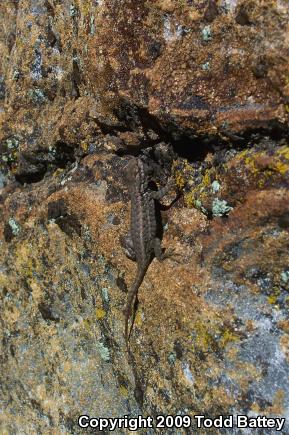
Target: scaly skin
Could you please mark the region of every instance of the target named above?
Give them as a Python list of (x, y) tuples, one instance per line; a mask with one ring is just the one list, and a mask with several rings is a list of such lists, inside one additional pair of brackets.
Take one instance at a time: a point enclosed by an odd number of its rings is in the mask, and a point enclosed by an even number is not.
[(163, 257), (160, 240), (157, 236), (157, 227), (155, 201), (165, 195), (166, 191), (163, 189), (157, 192), (153, 191), (148, 188), (148, 166), (139, 158), (132, 158), (127, 165), (125, 169), (125, 176), (131, 199), (131, 208), (130, 239), (126, 242), (128, 251), (130, 251), (130, 257), (137, 261), (137, 273), (134, 282), (128, 292), (127, 303), (124, 311), (125, 317), (125, 339), (128, 346), (130, 334), (128, 325), (132, 314), (132, 307), (134, 306), (138, 290), (142, 282), (148, 268), (155, 255), (161, 261)]

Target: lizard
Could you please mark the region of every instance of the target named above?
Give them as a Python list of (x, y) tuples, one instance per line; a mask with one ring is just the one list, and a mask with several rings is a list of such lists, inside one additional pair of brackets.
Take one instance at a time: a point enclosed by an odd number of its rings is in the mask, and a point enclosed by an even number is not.
[(130, 223), (130, 235), (122, 238), (121, 242), (126, 251), (126, 255), (131, 259), (137, 262), (137, 270), (135, 279), (128, 292), (127, 301), (124, 311), (125, 319), (125, 338), (127, 347), (133, 323), (133, 318), (130, 332), (129, 329), (129, 319), (134, 316), (131, 308), (135, 306), (138, 290), (141, 285), (150, 264), (155, 255), (160, 262), (169, 255), (163, 253), (161, 246), (161, 241), (157, 234), (157, 222), (156, 205), (155, 201), (160, 200), (168, 191), (169, 185), (157, 191), (150, 189), (149, 166), (138, 157), (132, 157), (129, 161), (125, 168), (125, 179), (130, 195), (131, 202)]

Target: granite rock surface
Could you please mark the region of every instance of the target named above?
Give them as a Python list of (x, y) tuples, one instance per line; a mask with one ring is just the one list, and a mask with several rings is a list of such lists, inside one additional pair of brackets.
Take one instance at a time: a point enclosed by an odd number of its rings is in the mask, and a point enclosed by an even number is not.
[[(1, 61), (0, 68), (0, 369), (0, 433), (82, 433), (77, 424), (78, 416), (113, 417), (167, 414), (216, 416), (223, 414), (263, 415), (289, 418), (288, 344), (289, 262), (289, 165), (288, 120), (289, 108), (288, 25), (289, 9), (287, 0), (210, 0), (206, 1), (166, 0), (74, 0), (8, 0), (0, 3)], [(163, 166), (158, 183), (164, 184), (170, 172), (182, 196), (163, 216), (163, 246), (178, 254), (162, 263), (152, 262), (140, 290), (137, 314), (128, 355), (123, 337), (125, 296), (135, 274), (135, 266), (122, 252), (118, 238), (129, 228), (129, 202), (122, 171), (131, 154), (152, 158)], [(164, 149), (175, 152), (166, 160)], [(175, 196), (171, 191), (166, 203)]]

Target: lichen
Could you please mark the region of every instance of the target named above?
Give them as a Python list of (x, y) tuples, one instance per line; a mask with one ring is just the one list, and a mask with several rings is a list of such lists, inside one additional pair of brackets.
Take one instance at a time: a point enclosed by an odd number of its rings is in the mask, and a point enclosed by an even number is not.
[(226, 329), (225, 329), (222, 335), (220, 340), (220, 344), (222, 347), (226, 347), (227, 344), (230, 343), (238, 342), (240, 339), (240, 337), (236, 334), (231, 331), (232, 330)]
[(98, 350), (101, 358), (103, 361), (108, 362), (110, 361), (110, 352), (108, 348), (101, 342), (98, 342), (97, 345)]
[(177, 357), (176, 359), (176, 353), (174, 352), (170, 352), (167, 358), (168, 362), (170, 365), (174, 365), (176, 361)]
[(32, 101), (34, 103), (39, 105), (44, 103), (46, 102), (46, 98), (42, 89), (38, 88), (34, 88), (36, 89), (32, 89), (28, 90), (27, 94), (28, 96)]
[(106, 288), (102, 288), (102, 298), (104, 302), (108, 303), (109, 301), (109, 296), (108, 289)]
[(71, 4), (69, 9), (69, 13), (71, 18), (75, 18), (78, 14), (78, 10), (76, 6), (72, 4)]
[(184, 194), (184, 202), (185, 206), (189, 208), (193, 208), (195, 205), (195, 201), (194, 197), (193, 192), (188, 192)]
[(218, 193), (221, 187), (220, 183), (216, 180), (214, 180), (211, 185), (212, 192), (215, 194)]
[[(257, 178), (258, 185), (261, 189), (264, 185), (266, 180), (272, 179), (276, 178), (278, 174), (282, 176), (286, 175), (289, 170), (289, 146), (283, 146), (276, 150), (275, 154), (273, 156), (266, 151), (261, 151), (257, 152), (253, 149), (247, 149), (238, 154), (238, 160), (241, 165), (242, 159), (246, 167), (253, 176)], [(263, 164), (258, 163), (263, 161), (267, 162)]]
[(102, 320), (106, 317), (106, 313), (105, 310), (104, 310), (101, 308), (97, 308), (95, 311), (96, 317), (98, 320)]
[(205, 62), (205, 63), (201, 65), (202, 70), (207, 71), (210, 69), (210, 62)]
[(86, 153), (87, 153), (89, 148), (89, 144), (85, 141), (81, 141), (80, 146), (82, 150)]
[(11, 218), (10, 218), (8, 222), (9, 225), (11, 229), (14, 236), (16, 236), (21, 232), (21, 228), (19, 224), (17, 223), (15, 219)]
[(281, 272), (281, 279), (286, 285), (289, 281), (289, 272), (288, 270), (286, 271)]
[(203, 207), (202, 202), (198, 199), (197, 198), (194, 202), (194, 204), (195, 208), (196, 208), (202, 212), (202, 213), (207, 214), (207, 210)]
[(185, 184), (185, 178), (182, 172), (180, 171), (176, 171), (175, 176), (175, 182), (177, 186), (180, 190), (184, 188)]
[(6, 140), (6, 145), (8, 149), (17, 149), (19, 145), (19, 140), (16, 138), (13, 137)]
[(192, 334), (193, 340), (193, 347), (198, 349), (205, 353), (215, 348), (215, 340), (211, 333), (209, 332), (207, 326), (203, 323), (198, 321), (195, 325), (194, 330)]
[(213, 201), (212, 208), (212, 213), (214, 217), (220, 217), (225, 215), (229, 213), (233, 208), (234, 207), (229, 206), (225, 200), (221, 200), (217, 198), (216, 197)]
[(128, 397), (128, 392), (127, 388), (123, 385), (122, 384), (119, 388), (119, 391), (121, 395), (122, 396), (126, 398)]
[(202, 187), (201, 189), (208, 187), (211, 183), (211, 179), (210, 172), (211, 171), (207, 170), (204, 175), (203, 178), (202, 183)]
[(208, 41), (212, 39), (212, 34), (210, 26), (208, 25), (209, 26), (205, 26), (202, 30), (202, 32), (201, 30), (203, 40), (207, 42)]
[(134, 323), (136, 327), (140, 328), (143, 322), (143, 314), (141, 310), (138, 310), (136, 314)]
[(95, 17), (92, 15), (90, 18), (90, 34), (93, 35), (95, 34)]

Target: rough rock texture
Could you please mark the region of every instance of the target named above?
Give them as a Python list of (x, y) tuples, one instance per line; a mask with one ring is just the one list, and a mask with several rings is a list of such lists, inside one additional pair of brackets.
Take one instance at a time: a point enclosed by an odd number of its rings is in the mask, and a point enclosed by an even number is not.
[[(207, 0), (121, 0), (8, 0), (0, 3), (0, 160), (0, 302), (0, 433), (78, 433), (77, 418), (81, 413), (96, 417), (172, 414), (207, 415), (232, 414), (289, 416), (288, 346), (289, 238), (289, 157), (288, 134), (289, 98), (289, 9), (287, 0)], [(118, 236), (127, 232), (129, 215), (128, 197), (121, 175), (129, 154), (142, 154), (164, 163), (163, 149), (171, 145), (175, 153), (171, 171), (183, 196), (164, 216), (165, 228), (163, 246), (174, 248), (178, 256), (161, 264), (154, 260), (139, 291), (139, 304), (131, 342), (131, 355), (126, 352), (123, 334), (123, 312), (127, 288), (134, 278), (135, 266), (122, 253)], [(170, 168), (167, 162), (159, 181), (163, 184)]]

